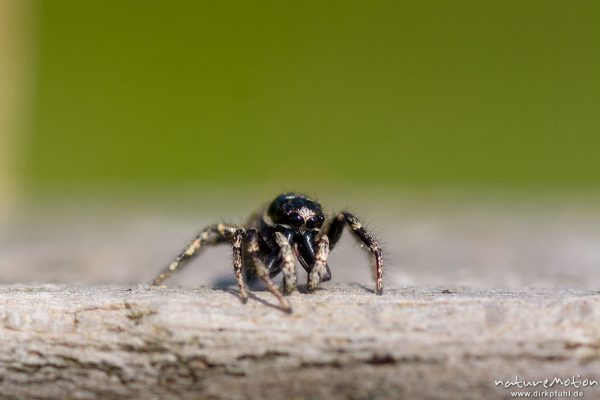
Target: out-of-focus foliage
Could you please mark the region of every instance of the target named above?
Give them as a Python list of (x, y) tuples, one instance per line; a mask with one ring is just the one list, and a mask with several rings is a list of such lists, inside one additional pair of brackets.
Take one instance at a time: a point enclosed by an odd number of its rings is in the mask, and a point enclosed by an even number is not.
[(37, 72), (33, 135), (28, 149), (27, 178), (32, 187), (120, 182), (168, 183), (261, 181), (266, 182), (360, 182), (371, 180), (394, 187), (486, 184), (523, 187), (546, 186), (599, 186), (600, 176), (597, 159), (600, 142), (600, 3), (592, 1), (567, 2), (554, 0), (483, 2), (479, 1), (213, 1), (55, 0), (39, 2)]

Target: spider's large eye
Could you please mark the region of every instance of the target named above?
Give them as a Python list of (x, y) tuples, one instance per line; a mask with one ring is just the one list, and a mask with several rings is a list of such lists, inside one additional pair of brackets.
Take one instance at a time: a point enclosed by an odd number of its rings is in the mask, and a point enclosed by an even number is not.
[(294, 227), (296, 227), (297, 228), (302, 226), (304, 222), (304, 219), (298, 214), (291, 214), (289, 217), (290, 224)]
[(306, 228), (311, 229), (315, 228), (316, 227), (320, 224), (322, 218), (316, 217), (310, 217), (306, 222)]

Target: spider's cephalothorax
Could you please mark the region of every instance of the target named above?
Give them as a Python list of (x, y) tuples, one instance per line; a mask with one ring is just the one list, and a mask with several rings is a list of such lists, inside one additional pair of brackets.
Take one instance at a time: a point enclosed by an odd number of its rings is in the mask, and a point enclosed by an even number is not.
[(328, 255), (340, 238), (346, 223), (357, 237), (368, 249), (374, 258), (376, 281), (376, 294), (383, 294), (383, 265), (381, 249), (378, 243), (364, 228), (359, 220), (348, 212), (341, 212), (324, 227), (325, 217), (319, 204), (303, 195), (291, 193), (284, 193), (275, 198), (265, 211), (259, 214), (251, 220), (247, 227), (239, 227), (227, 224), (218, 224), (207, 227), (185, 248), (161, 274), (152, 281), (150, 285), (159, 285), (180, 267), (182, 261), (194, 255), (201, 248), (208, 244), (231, 242), (233, 247), (233, 263), (242, 301), (246, 302), (248, 295), (247, 279), (260, 278), (277, 298), (285, 310), (292, 310), (271, 278), (283, 272), (283, 290), (287, 295), (296, 289), (295, 258), (308, 273), (307, 287), (309, 291), (316, 289), (320, 283), (331, 279), (331, 273), (327, 261)]

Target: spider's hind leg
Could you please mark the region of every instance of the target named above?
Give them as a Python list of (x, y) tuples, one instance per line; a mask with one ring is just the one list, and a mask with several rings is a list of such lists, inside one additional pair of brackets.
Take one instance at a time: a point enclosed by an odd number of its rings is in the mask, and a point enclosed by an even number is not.
[(339, 240), (342, 234), (344, 226), (348, 225), (357, 238), (367, 247), (374, 259), (375, 268), (376, 294), (381, 295), (383, 292), (383, 263), (381, 246), (371, 234), (369, 234), (360, 221), (352, 214), (344, 211), (338, 214), (331, 222), (326, 232), (330, 239), (330, 248), (332, 249)]
[(159, 285), (181, 267), (183, 261), (192, 257), (202, 248), (207, 245), (216, 244), (232, 240), (235, 230), (236, 232), (237, 227), (227, 224), (215, 224), (207, 227), (200, 232), (180, 253), (159, 275), (150, 282), (150, 285), (155, 286)]

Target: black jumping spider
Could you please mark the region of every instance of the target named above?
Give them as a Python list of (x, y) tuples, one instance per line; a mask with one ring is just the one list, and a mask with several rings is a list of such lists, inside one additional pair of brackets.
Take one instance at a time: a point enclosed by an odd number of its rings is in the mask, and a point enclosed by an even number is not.
[(287, 295), (296, 289), (295, 257), (308, 273), (308, 291), (316, 289), (320, 282), (331, 280), (331, 273), (327, 261), (328, 255), (340, 238), (346, 223), (357, 237), (368, 249), (374, 258), (377, 294), (383, 294), (383, 265), (381, 248), (377, 242), (363, 227), (360, 221), (349, 212), (341, 212), (324, 226), (325, 217), (319, 204), (303, 195), (291, 193), (285, 193), (278, 196), (265, 211), (253, 217), (248, 227), (239, 227), (227, 224), (217, 224), (208, 226), (181, 252), (167, 268), (149, 284), (159, 285), (180, 267), (182, 261), (191, 257), (205, 245), (229, 242), (233, 245), (233, 264), (242, 302), (246, 302), (248, 295), (247, 280), (252, 280), (258, 277), (265, 283), (269, 291), (277, 297), (283, 308), (291, 311), (291, 307), (271, 279), (279, 273), (283, 272), (283, 290)]

